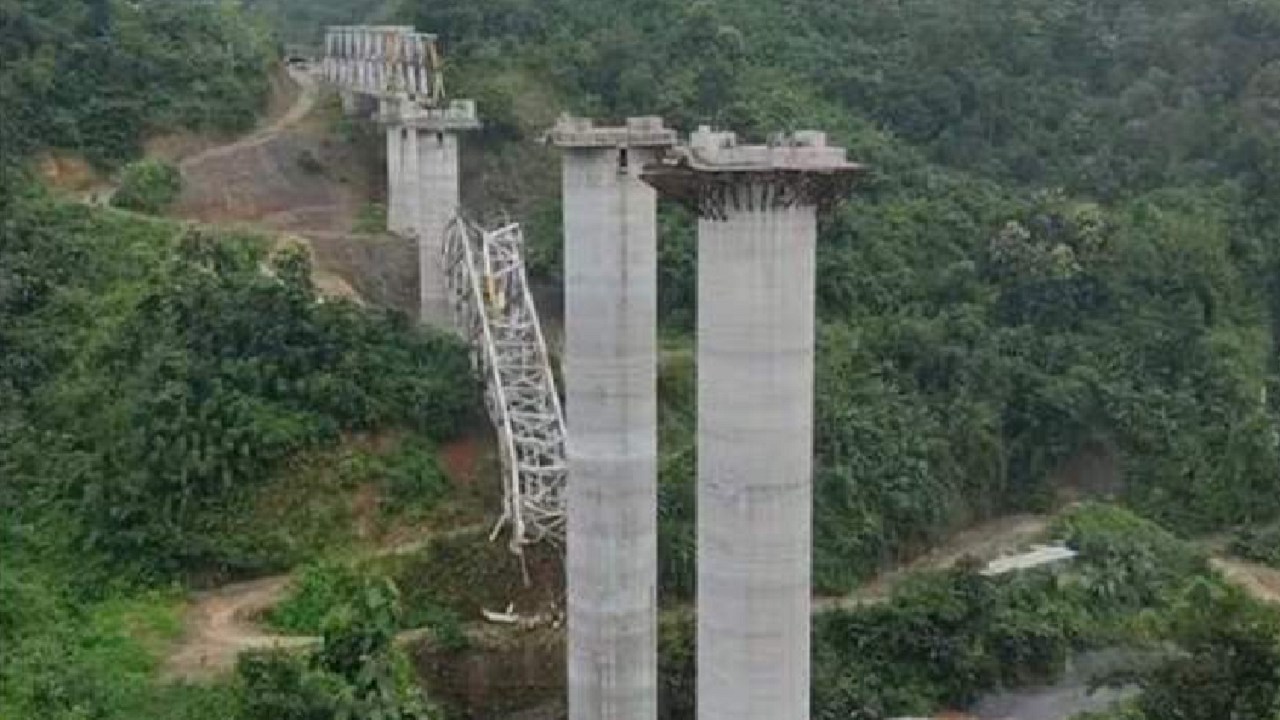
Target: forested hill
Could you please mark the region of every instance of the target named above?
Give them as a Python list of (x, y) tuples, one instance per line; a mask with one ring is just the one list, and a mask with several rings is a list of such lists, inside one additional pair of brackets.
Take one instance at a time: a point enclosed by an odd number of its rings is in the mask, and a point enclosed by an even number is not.
[[(708, 121), (759, 132), (819, 123), (861, 140), (871, 125), (948, 166), (1001, 181), (1065, 187), (1074, 193), (1105, 198), (1130, 197), (1155, 188), (1233, 177), (1257, 180), (1280, 129), (1280, 4), (1274, 0), (1236, 0), (1208, 3), (1197, 0), (897, 0), (764, 2), (756, 0), (617, 0), (601, 3), (526, 0), (409, 2), (416, 24), (444, 35), (452, 65), (467, 72), (478, 62), (500, 67), (518, 64), (561, 88), (580, 111), (606, 115), (657, 113), (686, 126)], [(862, 155), (881, 161), (871, 146)]]
[(117, 164), (136, 155), (144, 137), (175, 130), (233, 132), (251, 127), (266, 96), (270, 64), (275, 55), (270, 29), (230, 4), (173, 2), (116, 2), (109, 0), (0, 0), (0, 145), (7, 165), (38, 150), (54, 148), (75, 152), (100, 165)]
[[(395, 510), (380, 513), (377, 522), (391, 524), (430, 508), (447, 489), (433, 444), (454, 435), (473, 401), (466, 357), (456, 340), (429, 333), (399, 314), (320, 296), (310, 277), (309, 257), (270, 238), (83, 204), (41, 184), (35, 162), (50, 151), (85, 160), (106, 173), (137, 157), (152, 136), (180, 131), (205, 139), (248, 131), (261, 120), (279, 53), (271, 28), (236, 3), (93, 0), (0, 0), (0, 460), (0, 718), (11, 720), (134, 720), (236, 717), (257, 720), (303, 717), (270, 705), (271, 689), (240, 694), (237, 686), (196, 687), (159, 682), (159, 663), (170, 643), (184, 634), (182, 604), (193, 585), (283, 570), (327, 552), (353, 552), (359, 540), (351, 497), (357, 484), (394, 499)], [(331, 717), (432, 718), (400, 670), (385, 631), (370, 627), (391, 613), (395, 592), (381, 585), (368, 589), (374, 608), (340, 631), (353, 656), (336, 649), (323, 658), (311, 692), (281, 692), (281, 703), (296, 708), (324, 703)], [(176, 167), (148, 161), (127, 167), (112, 202), (156, 214), (165, 204), (136, 191), (180, 182)], [(377, 451), (360, 446), (357, 439), (377, 434)], [(253, 665), (265, 685), (271, 672)]]
[[(268, 239), (80, 205), (41, 187), (28, 168), (46, 151), (70, 152), (109, 172), (140, 154), (144, 139), (173, 130), (235, 134), (259, 120), (280, 41), (315, 41), (325, 22), (400, 21), (443, 36), (451, 94), (478, 99), (486, 124), (463, 151), (469, 207), (503, 207), (529, 226), (533, 268), (556, 288), (560, 240), (557, 154), (533, 143), (562, 110), (603, 118), (656, 114), (685, 130), (710, 122), (757, 139), (781, 129), (824, 128), (875, 175), (822, 224), (819, 261), (814, 593), (838, 596), (976, 520), (1103, 496), (1139, 513), (1090, 506), (1059, 521), (1057, 535), (1083, 552), (1078, 570), (1000, 585), (962, 569), (909, 585), (882, 606), (835, 611), (815, 625), (815, 718), (890, 717), (968, 704), (983, 689), (1052, 676), (1078, 648), (1143, 640), (1191, 648), (1154, 686), (1151, 702), (1212, 699), (1199, 714), (1151, 709), (1145, 718), (1263, 717), (1280, 695), (1275, 616), (1227, 592), (1184, 537), (1276, 522), (1280, 504), (1280, 0), (177, 0), (0, 0), (0, 673), (0, 719), (442, 718), (420, 702), (391, 646), (398, 600), (379, 576), (334, 581), (322, 565), (306, 573), (318, 597), (298, 625), (327, 635), (315, 657), (247, 657), (232, 680), (205, 688), (157, 682), (156, 651), (182, 632), (176, 609), (196, 581), (251, 576), (352, 553), (352, 519), (325, 502), (367, 485), (407, 509), (448, 491), (434, 452), (476, 407), (463, 348), (392, 313), (319, 298), (302, 254), (277, 251)], [(694, 221), (683, 209), (661, 207), (661, 600), (684, 607), (694, 591)], [(450, 572), (405, 572), (409, 615), (442, 617), (431, 585), (466, 584), (488, 556), (462, 544), (442, 557)], [(690, 718), (693, 647), (678, 619), (663, 631), (664, 713)], [(1274, 558), (1275, 534), (1258, 531), (1245, 544), (1251, 557)]]
[[(614, 0), (610, 2), (407, 0), (404, 18), (443, 36), (455, 93), (478, 97), (488, 122), (486, 155), (499, 155), (530, 179), (524, 190), (540, 269), (557, 274), (554, 185), (537, 182), (539, 157), (521, 164), (518, 148), (561, 108), (604, 118), (656, 113), (685, 128), (708, 121), (759, 138), (778, 129), (822, 127), (875, 170), (875, 179), (823, 227), (819, 263), (820, 340), (817, 445), (817, 579), (822, 586), (844, 587), (886, 559), (978, 514), (1047, 506), (1059, 490), (1048, 481), (1084, 451), (1113, 459), (1124, 482), (1104, 487), (1180, 531), (1205, 530), (1272, 515), (1280, 502), (1280, 457), (1276, 444), (1276, 293), (1280, 251), (1280, 1), (1254, 0), (1208, 3), (1190, 0), (913, 0), (909, 2)], [(690, 218), (664, 209), (660, 302), (667, 331), (691, 327), (694, 261)], [(687, 434), (672, 431), (666, 470), (667, 560), (691, 553), (690, 535), (676, 530), (693, 512)]]

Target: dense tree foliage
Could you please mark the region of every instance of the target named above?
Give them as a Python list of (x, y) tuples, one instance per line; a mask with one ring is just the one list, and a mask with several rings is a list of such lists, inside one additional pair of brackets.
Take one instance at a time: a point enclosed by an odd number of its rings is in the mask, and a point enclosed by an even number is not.
[(125, 167), (121, 173), (118, 187), (111, 199), (111, 205), (119, 208), (152, 214), (158, 214), (167, 209), (178, 197), (181, 191), (181, 175), (179, 169), (171, 164), (149, 160), (142, 160)]
[[(1280, 66), (1280, 5), (1268, 0), (1207, 4), (1184, 0), (1025, 2), (995, 6), (975, 0), (762, 3), (748, 0), (572, 2), (406, 2), (404, 17), (442, 35), (456, 80), (452, 90), (482, 99), (492, 148), (535, 136), (538, 101), (601, 117), (659, 113), (681, 127), (712, 121), (757, 138), (780, 129), (821, 126), (875, 170), (872, 180), (822, 228), (819, 253), (819, 342), (816, 461), (816, 581), (835, 591), (976, 516), (1050, 505), (1065, 479), (1119, 494), (1135, 507), (1187, 533), (1257, 520), (1280, 511), (1280, 465), (1274, 403), (1278, 257), (1276, 68)], [(692, 327), (695, 253), (691, 220), (682, 210), (663, 209), (660, 304), (667, 330)], [(690, 549), (692, 447), (680, 431), (664, 433), (664, 549)], [(1100, 455), (1117, 466), (1113, 483), (1063, 473), (1073, 459)], [(556, 274), (557, 229), (551, 223), (532, 231), (541, 270)], [(692, 579), (679, 555), (664, 559), (667, 586), (688, 593)]]
[(491, 61), (510, 56), (555, 79), (579, 110), (604, 115), (659, 113), (682, 124), (715, 120), (748, 131), (770, 131), (840, 114), (874, 123), (943, 163), (1004, 180), (1061, 185), (1104, 197), (1131, 196), (1160, 187), (1257, 171), (1262, 146), (1274, 142), (1280, 81), (1280, 7), (1272, 0), (1207, 4), (1193, 0), (1148, 0), (1124, 3), (1107, 0), (1030, 0), (995, 6), (982, 0), (842, 3), (829, 0), (772, 3), (749, 0), (624, 0), (586, 5), (571, 0), (433, 1), (406, 0), (406, 16), (444, 37), (455, 64)]
[(244, 4), (268, 20), (287, 44), (318, 52), (325, 27), (334, 25), (386, 24), (397, 8), (396, 0), (327, 0), (320, 2), (313, 0), (244, 0)]
[(134, 155), (147, 134), (176, 130), (239, 131), (251, 125), (266, 96), (269, 64), (274, 53), (266, 27), (252, 23), (233, 3), (124, 2), (120, 0), (3, 0), (0, 4), (0, 141), (6, 163), (46, 147), (73, 150), (101, 164), (115, 164)]
[[(174, 707), (190, 708), (191, 718), (204, 718), (205, 693), (152, 689), (153, 662), (133, 628), (98, 627), (99, 610), (139, 577), (270, 567), (288, 556), (241, 521), (259, 490), (269, 487), (295, 457), (357, 431), (393, 427), (414, 430), (425, 443), (451, 435), (471, 399), (468, 363), (456, 340), (417, 329), (401, 316), (317, 298), (305, 257), (294, 252), (270, 254), (259, 238), (211, 234), (133, 215), (67, 205), (37, 196), (23, 199), (4, 220), (5, 242), (0, 248), (0, 392), (6, 399), (0, 411), (0, 537), (6, 549), (1, 595), (0, 717), (25, 718), (27, 709), (49, 718), (184, 718)], [(439, 497), (440, 474), (433, 458), (407, 449), (360, 472), (384, 478), (388, 497), (427, 490)], [(410, 703), (399, 717), (428, 717)], [(164, 603), (137, 609), (163, 618)]]
[[(1280, 372), (1280, 4), (1275, 0), (912, 0), (762, 2), (758, 0), (399, 0), (400, 19), (443, 36), (453, 94), (478, 98), (486, 121), (479, 158), (522, 192), (538, 271), (558, 274), (558, 210), (545, 156), (528, 144), (561, 109), (602, 117), (659, 113), (683, 129), (712, 121), (757, 139), (775, 130), (819, 126), (875, 170), (855, 199), (827, 218), (820, 233), (814, 577), (820, 592), (837, 592), (977, 517), (1050, 506), (1062, 495), (1105, 492), (1184, 534), (1265, 520), (1280, 512), (1276, 384)], [(169, 599), (148, 597), (121, 611), (106, 577), (172, 576), (211, 568), (245, 572), (281, 561), (282, 551), (234, 523), (255, 491), (276, 481), (300, 457), (355, 433), (398, 426), (429, 442), (447, 436), (469, 400), (465, 358), (453, 341), (415, 331), (403, 319), (315, 297), (303, 256), (270, 251), (259, 242), (26, 198), (0, 186), (0, 538), (7, 551), (0, 593), (0, 677), (0, 718), (223, 718), (231, 691), (244, 718), (435, 717), (405, 685), (387, 639), (401, 623), (455, 627), (459, 607), (500, 606), (519, 576), (501, 548), (458, 537), (391, 564), (411, 609), (397, 617), (394, 593), (371, 576), (324, 564), (307, 573), (279, 622), (315, 631), (330, 623), (329, 642), (315, 659), (246, 659), (235, 688), (154, 690), (147, 655), (121, 628), (124, 610), (163, 619)], [(1083, 555), (1070, 571), (996, 582), (964, 569), (911, 582), (890, 603), (829, 612), (816, 628), (815, 716), (871, 718), (964, 702), (989, 686), (1053, 674), (1076, 648), (1155, 635), (1180, 649), (1174, 662), (1146, 676), (1134, 718), (1266, 716), (1276, 711), (1275, 618), (1218, 586), (1201, 559), (1167, 534), (1120, 511), (1089, 508), (1058, 529)], [(0, 132), (6, 164), (49, 148), (69, 149), (107, 166), (133, 157), (145, 135), (173, 129), (234, 130), (249, 126), (265, 92), (270, 36), (232, 3), (0, 0)], [(694, 231), (689, 213), (665, 206), (661, 212), (662, 410), (661, 559), (664, 600), (689, 598), (694, 584)], [(396, 2), (256, 0), (262, 16), (287, 20), (290, 40), (317, 39), (321, 24), (394, 16)], [(664, 695), (673, 717), (686, 717), (694, 662), (686, 617), (664, 624)], [(413, 496), (437, 491), (430, 457), (395, 460), (379, 474)]]
[(1219, 720), (1223, 718), (1280, 719), (1280, 611), (1257, 603), (1237, 589), (1205, 584), (1192, 589), (1170, 615), (1165, 635), (1174, 649), (1170, 660), (1146, 671), (1124, 674), (1115, 679), (1135, 683), (1143, 690), (1139, 698), (1114, 711), (1080, 720)]
[(6, 349), (0, 378), (12, 394), (20, 426), (4, 436), (5, 510), (55, 509), (74, 518), (78, 541), (151, 570), (176, 570), (238, 561), (219, 539), (249, 488), (265, 483), (281, 463), (303, 450), (335, 441), (342, 433), (390, 425), (413, 429), (435, 438), (448, 437), (469, 401), (467, 360), (456, 341), (413, 328), (405, 317), (361, 309), (346, 302), (318, 301), (304, 256), (290, 251), (270, 257), (254, 238), (216, 237), (164, 223), (147, 224), (54, 203), (23, 203), (6, 221), (7, 241), (0, 254), (4, 275), (0, 331)]
[[(1075, 651), (1121, 645), (1160, 647), (1177, 633), (1185, 608), (1198, 603), (1202, 613), (1212, 612), (1213, 603), (1202, 600), (1201, 592), (1226, 592), (1204, 558), (1191, 545), (1127, 511), (1111, 506), (1087, 505), (1067, 513), (1050, 533), (1079, 552), (1078, 558), (1065, 565), (996, 577), (981, 576), (973, 564), (963, 563), (948, 572), (913, 575), (894, 587), (888, 600), (866, 598), (818, 613), (814, 622), (813, 718), (869, 720), (907, 716), (928, 717), (945, 708), (962, 708), (988, 690), (1055, 678)], [(661, 631), (662, 717), (677, 720), (692, 717), (694, 680), (692, 616), (676, 615), (668, 618)], [(1180, 717), (1155, 713), (1150, 720)]]

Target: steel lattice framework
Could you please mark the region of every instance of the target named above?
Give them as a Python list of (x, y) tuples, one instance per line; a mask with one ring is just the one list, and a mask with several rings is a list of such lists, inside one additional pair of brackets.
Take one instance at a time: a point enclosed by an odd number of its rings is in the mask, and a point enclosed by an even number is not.
[(411, 26), (336, 26), (326, 29), (325, 56), (322, 68), (325, 79), (343, 89), (387, 99), (405, 98), (430, 104), (440, 102), (445, 97), (442, 66), (434, 35), (415, 32)]
[(489, 232), (459, 217), (448, 226), (445, 243), (445, 264), (456, 325), (470, 343), (473, 364), (484, 382), (486, 409), (497, 431), (504, 478), (504, 513), (492, 531), (495, 538), (507, 525), (511, 528), (510, 546), (517, 554), (523, 546), (545, 540), (558, 543), (563, 539), (565, 518), (566, 438), (564, 417), (545, 342), (525, 273), (523, 235), (519, 224), (510, 224)]

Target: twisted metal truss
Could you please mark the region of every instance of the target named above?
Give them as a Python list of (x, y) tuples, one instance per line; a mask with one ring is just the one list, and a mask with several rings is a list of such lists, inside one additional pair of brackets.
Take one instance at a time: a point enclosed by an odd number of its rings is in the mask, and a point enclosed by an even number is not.
[(523, 233), (516, 223), (489, 232), (459, 217), (451, 222), (446, 232), (444, 260), (456, 325), (469, 342), (473, 363), (485, 382), (485, 406), (498, 434), (504, 481), (504, 512), (491, 533), (494, 539), (509, 525), (511, 549), (518, 554), (525, 545), (546, 540), (558, 544), (563, 537), (565, 519), (566, 441), (564, 417), (539, 320), (527, 282), (523, 257)]

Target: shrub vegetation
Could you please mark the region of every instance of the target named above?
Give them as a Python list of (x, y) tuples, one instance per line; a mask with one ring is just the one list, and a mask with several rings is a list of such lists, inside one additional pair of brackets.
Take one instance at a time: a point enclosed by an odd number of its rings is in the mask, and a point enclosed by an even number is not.
[(112, 198), (111, 204), (116, 207), (151, 214), (160, 214), (170, 206), (178, 197), (181, 191), (181, 175), (178, 168), (170, 164), (157, 161), (144, 160), (129, 164), (122, 172), (118, 188)]

